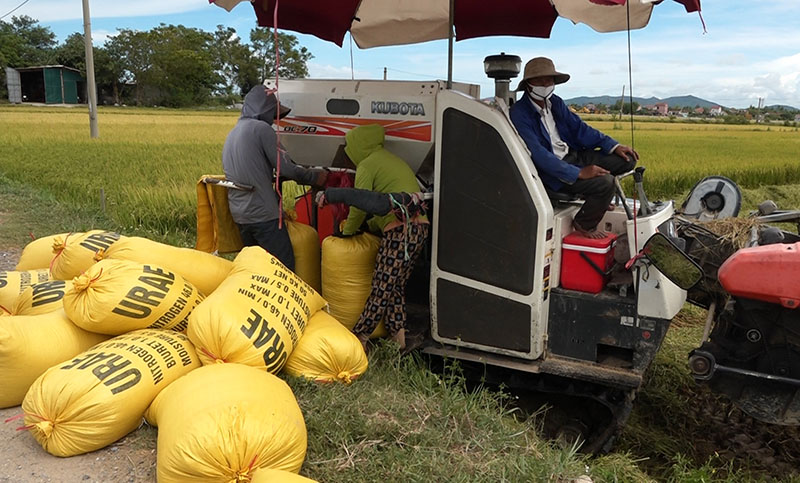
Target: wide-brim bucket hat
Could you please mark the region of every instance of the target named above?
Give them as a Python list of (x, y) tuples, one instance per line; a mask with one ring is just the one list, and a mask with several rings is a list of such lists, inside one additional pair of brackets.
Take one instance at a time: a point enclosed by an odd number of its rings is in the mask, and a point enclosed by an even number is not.
[(554, 80), (554, 84), (561, 84), (567, 82), (571, 78), (569, 74), (556, 71), (553, 61), (551, 59), (544, 57), (536, 57), (527, 62), (525, 66), (523, 78), (518, 85), (516, 90), (519, 91), (524, 90), (525, 83), (530, 79), (538, 77), (552, 76)]

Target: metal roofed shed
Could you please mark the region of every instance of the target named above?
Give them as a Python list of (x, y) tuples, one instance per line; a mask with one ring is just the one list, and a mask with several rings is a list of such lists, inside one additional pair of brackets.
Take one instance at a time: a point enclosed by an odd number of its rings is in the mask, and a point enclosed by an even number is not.
[(61, 65), (48, 65), (11, 69), (7, 69), (7, 78), (10, 102), (22, 102), (56, 104), (77, 104), (86, 102), (86, 82), (77, 69)]

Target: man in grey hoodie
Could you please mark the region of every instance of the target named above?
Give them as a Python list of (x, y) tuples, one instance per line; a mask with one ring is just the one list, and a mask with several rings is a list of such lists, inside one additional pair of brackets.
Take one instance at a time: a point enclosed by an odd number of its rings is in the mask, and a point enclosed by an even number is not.
[(294, 255), (286, 226), (278, 227), (278, 221), (281, 207), (273, 185), (274, 179), (273, 172), (280, 162), (280, 175), (306, 185), (323, 186), (327, 173), (323, 170), (307, 169), (295, 164), (281, 146), (279, 156), (277, 138), (272, 126), (278, 115), (285, 116), (290, 110), (284, 106), (279, 105), (275, 95), (269, 92), (262, 84), (252, 88), (245, 97), (241, 116), (236, 125), (228, 135), (223, 148), (222, 159), (223, 168), (226, 179), (238, 184), (253, 186), (251, 191), (228, 189), (229, 208), (233, 219), (238, 225), (244, 246), (260, 246), (276, 257), (290, 269), (294, 271)]

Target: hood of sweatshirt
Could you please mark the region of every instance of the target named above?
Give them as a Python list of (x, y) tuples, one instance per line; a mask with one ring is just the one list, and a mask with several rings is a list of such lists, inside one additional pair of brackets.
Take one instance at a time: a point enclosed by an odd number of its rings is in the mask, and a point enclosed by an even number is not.
[(383, 148), (383, 144), (385, 136), (385, 132), (383, 127), (375, 124), (358, 127), (347, 132), (345, 136), (346, 143), (345, 152), (350, 159), (356, 166), (374, 152)]
[[(278, 102), (274, 93), (268, 93), (263, 85), (256, 85), (247, 94), (244, 99), (241, 118), (246, 118), (255, 119), (270, 123), (274, 123), (278, 109)], [(281, 104), (280, 109), (280, 114), (282, 118), (291, 110)]]

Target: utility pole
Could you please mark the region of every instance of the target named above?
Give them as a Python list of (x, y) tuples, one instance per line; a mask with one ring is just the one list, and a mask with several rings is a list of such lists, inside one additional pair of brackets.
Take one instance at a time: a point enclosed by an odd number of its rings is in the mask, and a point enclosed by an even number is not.
[(449, 13), (448, 36), (448, 61), (447, 82), (446, 87), (448, 90), (452, 89), (453, 58), (454, 42), (454, 18), (455, 0), (449, 0)]
[(83, 0), (84, 39), (85, 43), (85, 49), (88, 99), (89, 105), (90, 132), (91, 138), (99, 138), (99, 133), (97, 115), (97, 96), (94, 67), (90, 15), (89, 4), (89, 0)]

